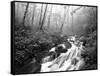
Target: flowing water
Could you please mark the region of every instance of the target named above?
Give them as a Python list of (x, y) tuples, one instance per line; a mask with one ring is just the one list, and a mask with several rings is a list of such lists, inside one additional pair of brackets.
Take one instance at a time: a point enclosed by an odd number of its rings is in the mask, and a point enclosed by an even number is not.
[[(69, 49), (68, 50), (66, 53), (62, 53), (57, 57), (53, 60), (52, 61), (48, 61), (44, 63), (40, 64), (42, 65), (41, 70), (41, 72), (45, 72), (58, 71), (64, 71), (75, 70), (79, 70), (84, 64), (84, 60), (81, 56), (81, 53), (86, 50), (83, 49), (83, 47), (82, 42), (75, 40), (73, 41), (75, 42), (71, 42), (70, 40), (67, 40), (71, 43), (72, 47)], [(47, 61), (49, 58), (50, 57), (47, 57)]]

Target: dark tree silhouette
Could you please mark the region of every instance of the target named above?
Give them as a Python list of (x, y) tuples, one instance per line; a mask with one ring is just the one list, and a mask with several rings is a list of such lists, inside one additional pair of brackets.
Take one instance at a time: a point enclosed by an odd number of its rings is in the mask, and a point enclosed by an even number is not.
[(39, 23), (39, 27), (41, 24), (42, 17), (43, 9), (43, 3), (41, 6), (40, 18)]
[(24, 27), (25, 25), (25, 19), (28, 11), (29, 3), (27, 3), (24, 15), (22, 23)]
[(34, 4), (33, 11), (32, 22), (32, 26), (34, 23), (34, 19), (36, 7), (36, 4)]
[(43, 27), (45, 20), (47, 9), (48, 4), (46, 4), (46, 5), (43, 17), (40, 27), (40, 30), (43, 30)]

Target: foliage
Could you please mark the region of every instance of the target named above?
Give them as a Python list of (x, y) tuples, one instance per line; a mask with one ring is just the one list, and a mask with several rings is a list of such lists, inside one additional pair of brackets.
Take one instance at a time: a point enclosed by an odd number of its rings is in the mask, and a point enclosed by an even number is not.
[(53, 47), (65, 41), (63, 40), (66, 40), (67, 36), (63, 36), (63, 37), (58, 34), (49, 34), (44, 32), (40, 30), (36, 32), (33, 32), (29, 26), (28, 27), (26, 26), (19, 25), (15, 25), (15, 30), (14, 28), (15, 32), (14, 30), (15, 35), (14, 33), (15, 38), (15, 42), (14, 44), (15, 48), (14, 52), (15, 50), (15, 60), (16, 72), (20, 73), (18, 72), (21, 70), (18, 70), (24, 67), (33, 61), (32, 59), (36, 60), (36, 63), (40, 64), (41, 63), (41, 59), (47, 55), (48, 55), (48, 51)]

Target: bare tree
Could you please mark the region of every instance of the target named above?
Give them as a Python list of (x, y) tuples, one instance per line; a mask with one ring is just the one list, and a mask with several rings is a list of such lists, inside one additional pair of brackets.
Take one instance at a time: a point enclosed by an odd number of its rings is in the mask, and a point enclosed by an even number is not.
[(56, 23), (56, 31), (57, 31), (59, 24), (61, 18), (60, 14), (57, 14)]
[(48, 4), (46, 4), (46, 5), (43, 17), (42, 22), (41, 20), (40, 30), (43, 30), (43, 27), (45, 20), (47, 9)]
[(50, 23), (50, 19), (52, 14), (52, 10), (53, 6), (51, 5), (50, 13), (48, 18), (48, 22), (47, 26), (48, 24), (48, 28), (49, 30)]
[(58, 21), (58, 17), (56, 20), (56, 30), (57, 32)]
[(67, 25), (69, 25), (69, 10), (70, 6), (67, 6)]
[[(71, 24), (72, 23), (71, 25), (72, 27), (72, 33), (73, 35), (73, 12), (72, 13), (71, 11), (72, 20)], [(73, 10), (73, 9), (72, 7), (72, 12)]]
[(62, 33), (62, 29), (64, 25), (66, 17), (66, 6), (64, 6), (64, 14), (63, 18), (64, 16), (63, 21), (60, 28), (60, 33)]
[(32, 21), (32, 26), (34, 23), (34, 19), (36, 7), (36, 4), (34, 4), (33, 9)]
[(27, 3), (24, 15), (22, 22), (23, 26), (25, 26), (25, 19), (28, 11), (29, 3)]
[(43, 3), (41, 6), (40, 18), (39, 23), (39, 27), (41, 24), (42, 17), (43, 9)]

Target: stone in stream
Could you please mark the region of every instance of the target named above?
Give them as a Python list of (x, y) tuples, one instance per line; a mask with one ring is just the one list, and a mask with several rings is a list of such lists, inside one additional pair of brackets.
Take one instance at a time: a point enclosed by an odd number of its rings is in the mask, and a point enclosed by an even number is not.
[(51, 61), (58, 57), (61, 53), (66, 53), (68, 50), (67, 49), (71, 48), (71, 44), (69, 42), (65, 42), (65, 43), (60, 44), (55, 47), (54, 47), (49, 50), (49, 55), (46, 57), (42, 59), (42, 61), (43, 63), (49, 61)]
[(78, 61), (76, 58), (73, 58), (71, 62), (72, 65), (76, 65)]

